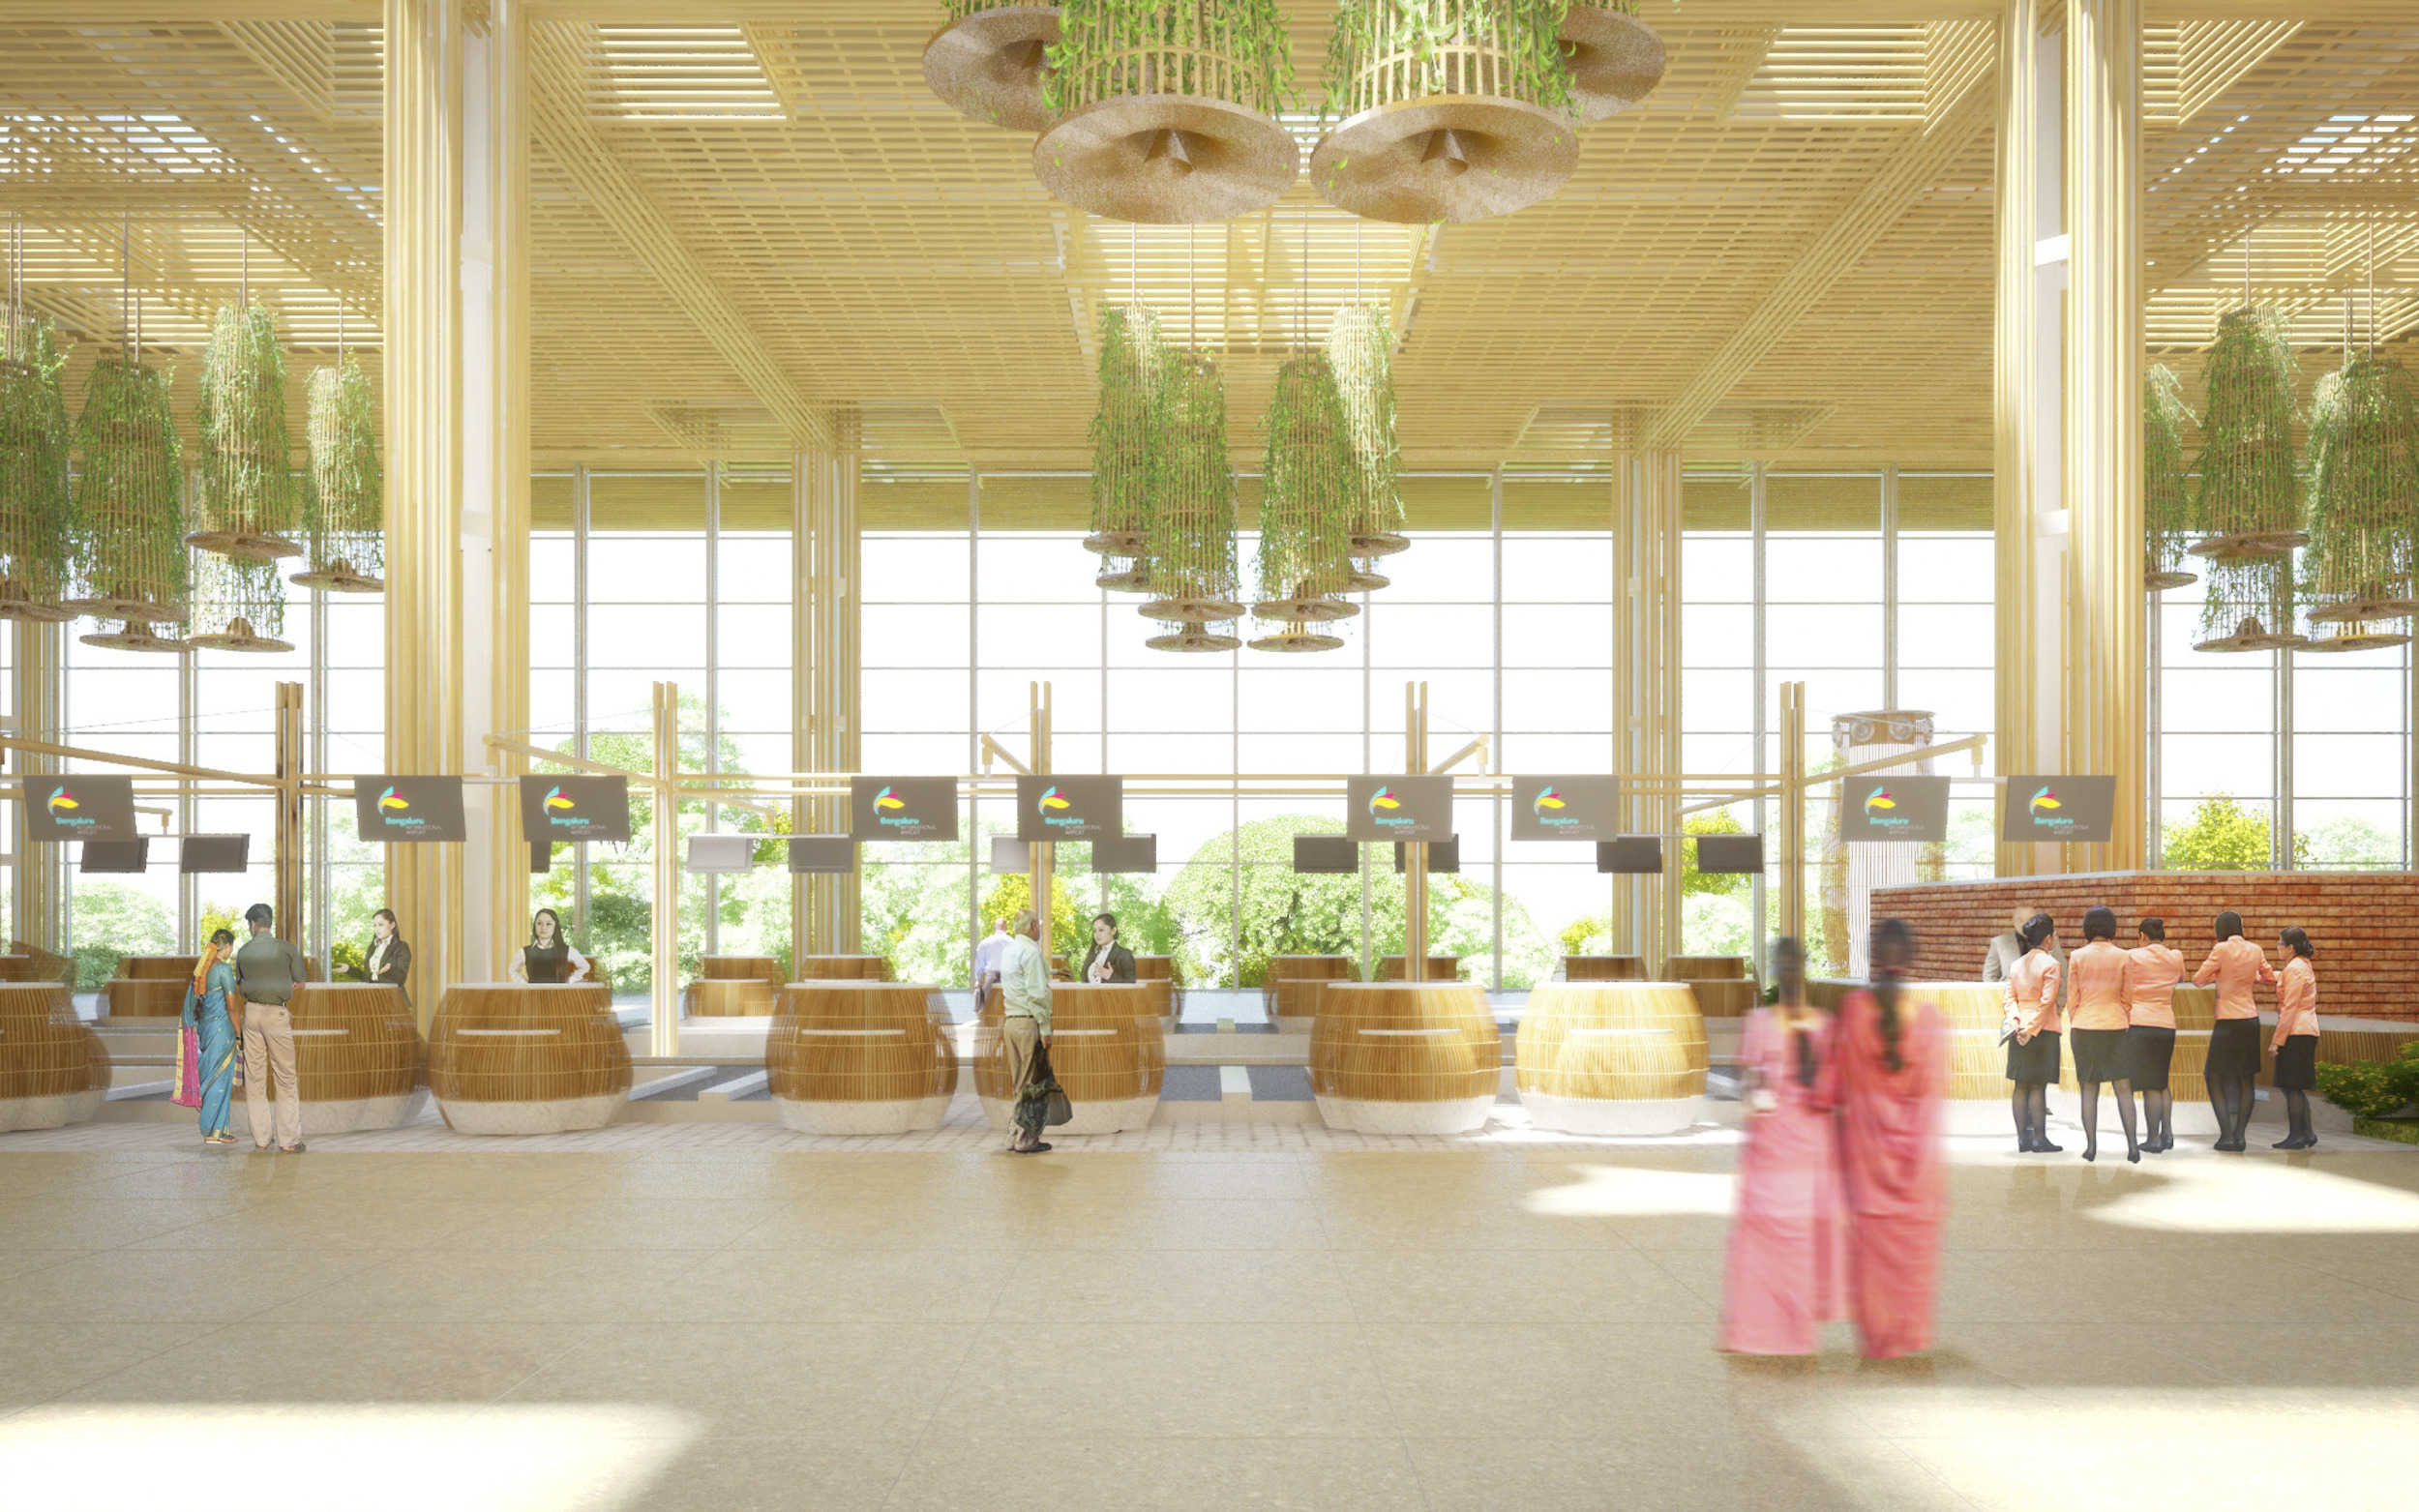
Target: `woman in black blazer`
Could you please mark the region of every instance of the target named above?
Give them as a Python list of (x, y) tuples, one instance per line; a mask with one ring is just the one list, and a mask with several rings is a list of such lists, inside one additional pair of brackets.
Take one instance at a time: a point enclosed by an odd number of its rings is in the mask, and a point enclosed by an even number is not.
[(362, 967), (347, 967), (348, 974), (363, 982), (387, 984), (396, 987), (405, 1005), (412, 1006), (406, 984), (411, 963), (411, 948), (399, 937), (397, 917), (391, 909), (381, 907), (373, 916), (373, 938)]
[(1118, 925), (1114, 914), (1103, 912), (1092, 920), (1093, 942), (1076, 975), (1078, 983), (1131, 983), (1135, 981), (1135, 967), (1132, 954), (1117, 942)]

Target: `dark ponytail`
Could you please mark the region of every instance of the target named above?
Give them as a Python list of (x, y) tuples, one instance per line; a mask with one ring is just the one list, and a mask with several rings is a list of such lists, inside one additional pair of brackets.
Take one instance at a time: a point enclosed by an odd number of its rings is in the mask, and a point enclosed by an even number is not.
[(2028, 952), (2041, 947), (2044, 941), (2055, 933), (2054, 919), (2046, 913), (2040, 913), (2033, 916), (2023, 927), (2019, 934), (2020, 941)]
[(1817, 1070), (1811, 1033), (1804, 1029), (1793, 1029), (1792, 1033), (1795, 1054), (1795, 1073), (1798, 1083), (1803, 1087), (1811, 1088), (1815, 1082)]
[(2300, 927), (2287, 927), (2281, 932), (2281, 942), (2289, 950), (2302, 959), (2314, 960), (2315, 950), (2305, 930)]
[(1901, 918), (1885, 918), (1874, 925), (1868, 955), (1873, 962), (1883, 964), (1876, 973), (1873, 989), (1879, 1011), (1879, 1024), (1885, 1047), (1885, 1061), (1893, 1075), (1903, 1069), (1898, 1005), (1899, 978), (1916, 950), (1916, 938), (1910, 926)]

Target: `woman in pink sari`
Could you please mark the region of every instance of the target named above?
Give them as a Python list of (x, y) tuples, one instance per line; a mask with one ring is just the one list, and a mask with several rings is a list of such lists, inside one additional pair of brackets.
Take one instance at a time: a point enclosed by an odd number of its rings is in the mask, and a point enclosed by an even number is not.
[(1844, 1316), (1842, 1210), (1832, 1115), (1832, 1026), (1825, 1015), (1805, 1002), (1802, 952), (1794, 939), (1781, 939), (1774, 946), (1778, 1002), (1751, 1013), (1744, 1029), (1739, 1063), (1748, 1120), (1741, 1162), (1736, 1216), (1729, 1235), (1720, 1350), (1760, 1355), (1814, 1354), (1821, 1321)]
[(1851, 1302), (1867, 1359), (1891, 1359), (1931, 1349), (1936, 1309), (1940, 1232), (1949, 1202), (1939, 1125), (1947, 1077), (1945, 1029), (1935, 1005), (1904, 1001), (1900, 987), (1914, 950), (1914, 935), (1903, 920), (1886, 919), (1875, 925), (1871, 941), (1872, 988), (1851, 992), (1842, 1004), (1834, 1037), (1845, 1198), (1850, 1214), (1848, 1273)]

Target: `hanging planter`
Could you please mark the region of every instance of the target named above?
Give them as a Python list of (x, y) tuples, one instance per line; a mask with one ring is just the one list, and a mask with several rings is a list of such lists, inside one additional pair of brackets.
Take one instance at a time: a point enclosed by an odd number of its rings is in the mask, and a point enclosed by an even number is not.
[(1150, 589), (1146, 541), (1151, 499), (1151, 456), (1168, 359), (1155, 314), (1143, 306), (1106, 309), (1101, 314), (1100, 397), (1092, 423), (1091, 528), (1084, 547), (1105, 558), (1095, 585), (1114, 591), (1140, 592)]
[(2405, 643), (2411, 636), (2392, 626), (2419, 610), (2413, 592), (2414, 533), (2419, 527), (2419, 402), (2409, 374), (2399, 363), (2360, 354), (2319, 381), (2314, 395), (2309, 430), (2310, 474), (2308, 495), (2311, 545), (2303, 557), (2305, 595), (2316, 605), (2306, 615), (2312, 624), (2331, 627), (2331, 633), (2312, 638), (2311, 650), (2362, 650)]
[[(1399, 486), (1401, 462), (1395, 429), (1395, 397), (1389, 366), (1393, 338), (1387, 311), (1382, 306), (1349, 305), (1339, 308), (1331, 322), (1326, 348), (1343, 412), (1355, 468), (1355, 496), (1350, 518), (1350, 554), (1360, 559), (1390, 554), (1407, 548)], [(1353, 592), (1386, 587), (1386, 578), (1362, 569), (1355, 571)]]
[(1060, 41), (1060, 10), (1056, 4), (1007, 0), (945, 0), (943, 25), (927, 44), (922, 60), (924, 77), (936, 96), (970, 119), (1016, 131), (1040, 133), (1052, 119), (1044, 98), (1049, 68), (1048, 49)]
[(303, 548), (292, 538), (300, 521), (286, 407), (284, 354), (278, 343), (275, 316), (265, 306), (255, 303), (220, 307), (202, 368), (196, 422), (201, 444), (201, 488), (194, 529), (185, 538), (189, 546), (248, 560), (266, 561), (302, 554)]
[(1314, 150), (1310, 165), (1314, 187), (1327, 202), (1371, 219), (1411, 223), (1471, 221), (1516, 211), (1554, 193), (1576, 167), (1579, 147), (1572, 127), (1578, 104), (1561, 39), (1568, 0), (1341, 0), (1329, 51), (1327, 111), (1342, 121)]
[(356, 359), (341, 359), (338, 366), (314, 370), (308, 384), (308, 433), (311, 463), (304, 499), (303, 525), (311, 569), (290, 578), (296, 585), (351, 593), (375, 593), (383, 590), (382, 478), (376, 438), (376, 405), (369, 378)]
[(284, 584), (275, 562), (204, 553), (195, 560), (192, 623), (195, 633), (187, 635), (186, 641), (193, 648), (261, 654), (288, 652), (295, 648), (284, 638), (285, 603)]
[(1223, 380), (1216, 364), (1199, 350), (1172, 350), (1165, 360), (1158, 437), (1150, 458), (1151, 487), (1145, 545), (1154, 600), (1140, 607), (1144, 616), (1179, 625), (1179, 631), (1147, 640), (1152, 649), (1193, 652), (1229, 651), (1240, 645), (1238, 637), (1210, 628), (1238, 618), (1244, 610), (1237, 596), (1235, 481), (1227, 448)]
[(169, 374), (114, 352), (102, 357), (88, 374), (75, 437), (83, 461), (75, 483), (72, 530), (74, 595), (64, 607), (92, 617), (152, 623), (178, 623), (187, 619), (188, 553), (185, 548), (178, 434), (170, 400)]
[(1353, 569), (1348, 555), (1360, 481), (1344, 407), (1327, 356), (1315, 353), (1293, 356), (1279, 368), (1268, 414), (1258, 565), (1259, 600), (1251, 607), (1254, 617), (1274, 627), (1249, 643), (1257, 650), (1294, 652), (1334, 649), (1342, 638), (1309, 629), (1358, 613), (1347, 598)]
[(1635, 15), (1636, 0), (1607, 5), (1570, 4), (1556, 36), (1571, 78), (1571, 95), (1582, 122), (1598, 122), (1635, 105), (1660, 82), (1667, 65), (1667, 51), (1659, 35)]
[(125, 621), (117, 632), (95, 632), (78, 637), (80, 643), (97, 647), (151, 654), (181, 654), (191, 647), (183, 640), (159, 636), (149, 625), (139, 621)]
[(2296, 471), (2293, 433), (2298, 372), (2281, 315), (2272, 311), (2238, 309), (2224, 315), (2206, 363), (2197, 488), (2193, 510), (2194, 554), (2220, 561), (2278, 557), (2307, 543), (2300, 521), (2301, 489)]
[(25, 318), (15, 308), (7, 311), (6, 357), (0, 360), (0, 619), (56, 623), (76, 617), (64, 602), (70, 591), (72, 493), (70, 484), (71, 430), (61, 382), (66, 356), (48, 320)]
[(1299, 175), (1299, 150), (1277, 117), (1292, 87), (1288, 35), (1277, 0), (1066, 0), (1060, 8), (1060, 41), (1051, 48), (1043, 97), (1054, 123), (1036, 144), (1032, 159), (1037, 178), (1056, 198), (1110, 219), (1147, 223), (1187, 223), (1230, 220), (1273, 204)]
[(2184, 568), (2190, 534), (2191, 504), (2184, 439), (2184, 429), (2192, 423), (2177, 375), (2165, 365), (2154, 365), (2145, 377), (2143, 404), (2143, 501), (2148, 548), (2144, 583), (2151, 593), (2189, 585), (2198, 580), (2196, 574)]

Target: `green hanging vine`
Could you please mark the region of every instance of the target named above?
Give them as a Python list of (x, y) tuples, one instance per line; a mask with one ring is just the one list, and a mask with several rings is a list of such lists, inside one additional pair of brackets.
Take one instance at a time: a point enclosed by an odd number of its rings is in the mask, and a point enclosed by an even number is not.
[(1284, 110), (1297, 86), (1290, 57), (1290, 39), (1278, 0), (1061, 0), (1060, 42), (1049, 48), (1043, 101), (1054, 117), (1110, 99), (1150, 95), (1195, 95), (1224, 100), (1272, 117)]
[(356, 359), (347, 357), (341, 366), (314, 370), (307, 384), (310, 466), (302, 520), (311, 563), (315, 570), (345, 568), (362, 579), (383, 578), (382, 479), (376, 432), (377, 406), (370, 379)]
[(1401, 460), (1396, 436), (1395, 395), (1389, 363), (1393, 338), (1387, 310), (1382, 306), (1353, 304), (1340, 307), (1331, 320), (1326, 350), (1344, 415), (1356, 473), (1351, 533), (1364, 542), (1400, 533), (1404, 509), (1399, 492)]
[(1145, 545), (1154, 601), (1141, 608), (1146, 615), (1174, 622), (1232, 619), (1238, 610), (1233, 602), (1237, 589), (1235, 478), (1228, 454), (1223, 374), (1208, 354), (1192, 349), (1170, 349), (1164, 361), (1158, 437), (1150, 454), (1150, 498)]
[(299, 499), (293, 470), (284, 379), (284, 361), (273, 312), (256, 301), (246, 307), (221, 306), (201, 371), (196, 423), (201, 444), (201, 483), (196, 544), (222, 550), (251, 543), (281, 543), (286, 546), (299, 521)]
[(1269, 611), (1270, 604), (1344, 598), (1350, 574), (1349, 549), (1355, 511), (1362, 493), (1346, 413), (1328, 356), (1311, 352), (1287, 359), (1279, 368), (1267, 415), (1257, 588), (1264, 617), (1290, 621), (1303, 616)]
[(1324, 108), (1330, 117), (1345, 118), (1384, 104), (1435, 95), (1496, 96), (1568, 114), (1575, 109), (1571, 74), (1559, 39), (1571, 0), (1341, 0), (1329, 44)]
[(0, 315), (11, 322), (8, 359), (0, 365), (0, 617), (51, 620), (74, 617), (62, 605), (70, 590), (72, 499), (70, 474), (72, 431), (67, 414), (62, 377), (67, 356), (49, 320), (39, 318), (21, 320), (13, 311)]
[(2419, 517), (2419, 402), (2410, 375), (2400, 363), (2358, 354), (2317, 383), (2313, 400), (2308, 436), (2310, 471), (2307, 500), (2311, 543), (2304, 555), (2304, 587), (2321, 608), (2409, 600), (2412, 588), (2415, 517)]
[[(2300, 528), (2301, 489), (2293, 438), (2298, 372), (2282, 316), (2272, 310), (2238, 309), (2224, 315), (2204, 367), (2205, 391), (2192, 527), (2203, 554), (2210, 555), (2201, 626), (2206, 638), (2232, 637), (2247, 619), (2258, 617), (2269, 634), (2289, 634), (2294, 619), (2292, 576), (2288, 562), (2273, 553)], [(2232, 554), (2247, 547), (2255, 553), (2247, 557)]]
[(2143, 503), (2150, 573), (2190, 575), (2185, 556), (2191, 529), (2192, 508), (2184, 432), (2194, 420), (2183, 399), (2180, 378), (2162, 363), (2151, 367), (2145, 377), (2143, 397)]
[(1167, 357), (1156, 315), (1144, 306), (1105, 308), (1100, 315), (1099, 400), (1091, 425), (1091, 533), (1086, 547), (1105, 557), (1102, 585), (1138, 592), (1147, 575), (1141, 550), (1151, 515), (1153, 474), (1151, 452), (1160, 428)]
[(171, 402), (169, 373), (111, 352), (103, 356), (86, 377), (84, 401), (75, 425), (75, 444), (82, 457), (71, 527), (75, 561), (74, 608), (98, 617), (170, 623), (187, 617), (188, 567), (182, 504), (179, 438)]

